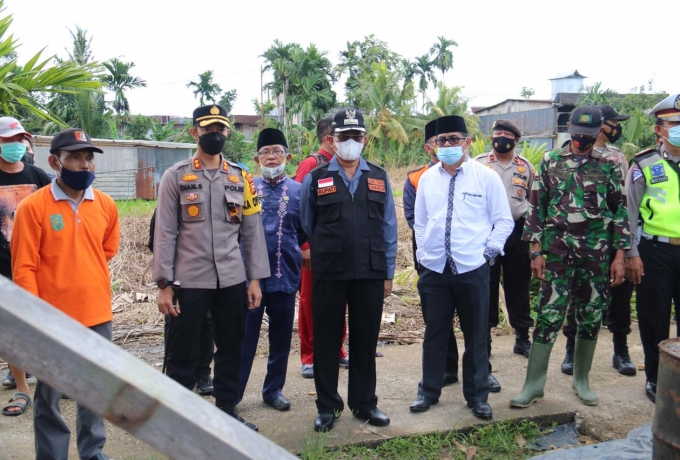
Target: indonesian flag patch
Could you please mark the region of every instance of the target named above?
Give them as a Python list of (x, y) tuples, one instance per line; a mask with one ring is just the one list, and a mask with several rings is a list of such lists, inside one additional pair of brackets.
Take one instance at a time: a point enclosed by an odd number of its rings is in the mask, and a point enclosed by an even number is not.
[(334, 185), (333, 177), (327, 177), (329, 178), (319, 179), (318, 182), (318, 187), (320, 188), (332, 186)]

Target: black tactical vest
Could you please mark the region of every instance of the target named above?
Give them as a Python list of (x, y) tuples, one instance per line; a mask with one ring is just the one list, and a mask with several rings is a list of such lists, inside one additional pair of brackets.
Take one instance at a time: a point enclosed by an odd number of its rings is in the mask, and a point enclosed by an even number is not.
[(310, 240), (312, 270), (315, 279), (336, 280), (365, 279), (387, 279), (386, 246), (383, 230), (384, 211), (387, 200), (387, 173), (382, 169), (368, 162), (370, 170), (362, 172), (357, 189), (353, 198), (338, 171), (328, 171), (328, 164), (318, 167), (311, 171), (311, 195), (315, 203), (316, 222)]

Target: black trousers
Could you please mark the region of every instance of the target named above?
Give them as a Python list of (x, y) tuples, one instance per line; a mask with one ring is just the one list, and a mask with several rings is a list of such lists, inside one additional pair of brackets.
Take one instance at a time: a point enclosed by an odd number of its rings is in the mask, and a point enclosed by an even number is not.
[(674, 246), (667, 243), (656, 242), (642, 238), (638, 246), (644, 269), (644, 275), (641, 282), (636, 288), (638, 321), (645, 358), (645, 370), (647, 381), (657, 383), (659, 356), (658, 344), (669, 338), (671, 303), (675, 302), (676, 310), (680, 305), (680, 246)]
[[(445, 373), (457, 375), (458, 373), (458, 368), (459, 354), (453, 325), (453, 321), (451, 325), (451, 330), (447, 345), (447, 353), (446, 358)], [(417, 272), (420, 273), (421, 265), (418, 263), (416, 255), (417, 247), (414, 230), (412, 233), (412, 246), (413, 250), (414, 266)], [(422, 309), (424, 323), (427, 323), (426, 313), (424, 309)]]
[(214, 355), (214, 394), (217, 406), (234, 405), (238, 395), (239, 373), (244, 324), (247, 307), (246, 284), (245, 282), (225, 288), (205, 289), (180, 288), (178, 298), (181, 312), (177, 318), (170, 315), (167, 342), (166, 375), (190, 390), (194, 388), (196, 381), (196, 371), (201, 359), (201, 342), (197, 339), (200, 335), (209, 311), (212, 316), (216, 349)]
[(384, 280), (320, 280), (314, 277), (312, 292), (313, 325), (314, 335), (314, 379), (317, 395), (316, 405), (319, 413), (331, 413), (344, 410), (343, 401), (337, 391), (339, 371), (338, 358), (342, 341), (346, 305), (348, 313), (349, 341), (349, 353), (350, 357), (348, 391), (348, 406), (353, 411), (373, 410), (377, 406), (376, 385), (376, 371), (375, 354), (382, 316), (384, 292)]
[(449, 267), (441, 274), (423, 267), (418, 282), (418, 288), (424, 311), (428, 317), (423, 345), (423, 378), (419, 385), (418, 393), (435, 400), (440, 398), (446, 357), (446, 346), (454, 313), (458, 312), (461, 328), (464, 334), (465, 350), (463, 356), (463, 391), (466, 402), (487, 402), (489, 392), (488, 379), (488, 354), (487, 349), (489, 286), (489, 266), (485, 264), (474, 270), (463, 274), (453, 275)]
[[(196, 370), (196, 378), (203, 375), (211, 375), (211, 364), (213, 359), (214, 349), (214, 342), (212, 318), (210, 312), (208, 312), (201, 331), (199, 339), (200, 341), (200, 357), (197, 369)], [(169, 321), (170, 315), (165, 315), (164, 332), (165, 344), (167, 348), (167, 339), (169, 332)]]
[(510, 325), (517, 330), (527, 329), (534, 326), (530, 313), (530, 305), (529, 290), (531, 278), (531, 261), (529, 255), (529, 243), (522, 240), (522, 236), (524, 224), (524, 218), (515, 221), (515, 226), (504, 247), (504, 255), (499, 255), (496, 259), (494, 265), (490, 267), (489, 328), (499, 326), (499, 285), (502, 267), (503, 284)]

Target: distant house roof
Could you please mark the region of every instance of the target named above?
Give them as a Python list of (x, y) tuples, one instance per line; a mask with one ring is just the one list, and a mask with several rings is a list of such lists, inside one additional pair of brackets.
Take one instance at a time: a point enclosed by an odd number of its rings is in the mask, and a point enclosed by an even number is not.
[(484, 107), (474, 107), (470, 110), (474, 113), (477, 113), (484, 110), (489, 110), (504, 104), (515, 101), (530, 104), (534, 103), (538, 104), (553, 103), (553, 101), (549, 99), (534, 99), (516, 98), (507, 99), (496, 104), (490, 106)]
[(577, 69), (573, 72), (564, 72), (559, 74), (555, 77), (548, 80), (553, 80), (569, 78), (589, 78), (579, 73)]
[(259, 116), (257, 115), (233, 115), (234, 121), (235, 124), (250, 125), (257, 125), (259, 122)]
[(558, 93), (555, 97), (555, 104), (559, 106), (574, 106), (581, 95), (580, 93)]

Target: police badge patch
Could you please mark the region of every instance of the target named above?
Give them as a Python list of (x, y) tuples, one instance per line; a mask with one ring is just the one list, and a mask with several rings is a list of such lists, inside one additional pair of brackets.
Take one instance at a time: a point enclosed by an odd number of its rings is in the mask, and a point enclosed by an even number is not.
[(649, 183), (654, 184), (662, 182), (665, 182), (669, 180), (665, 172), (664, 166), (662, 163), (659, 163), (651, 165), (650, 170), (652, 178)]

